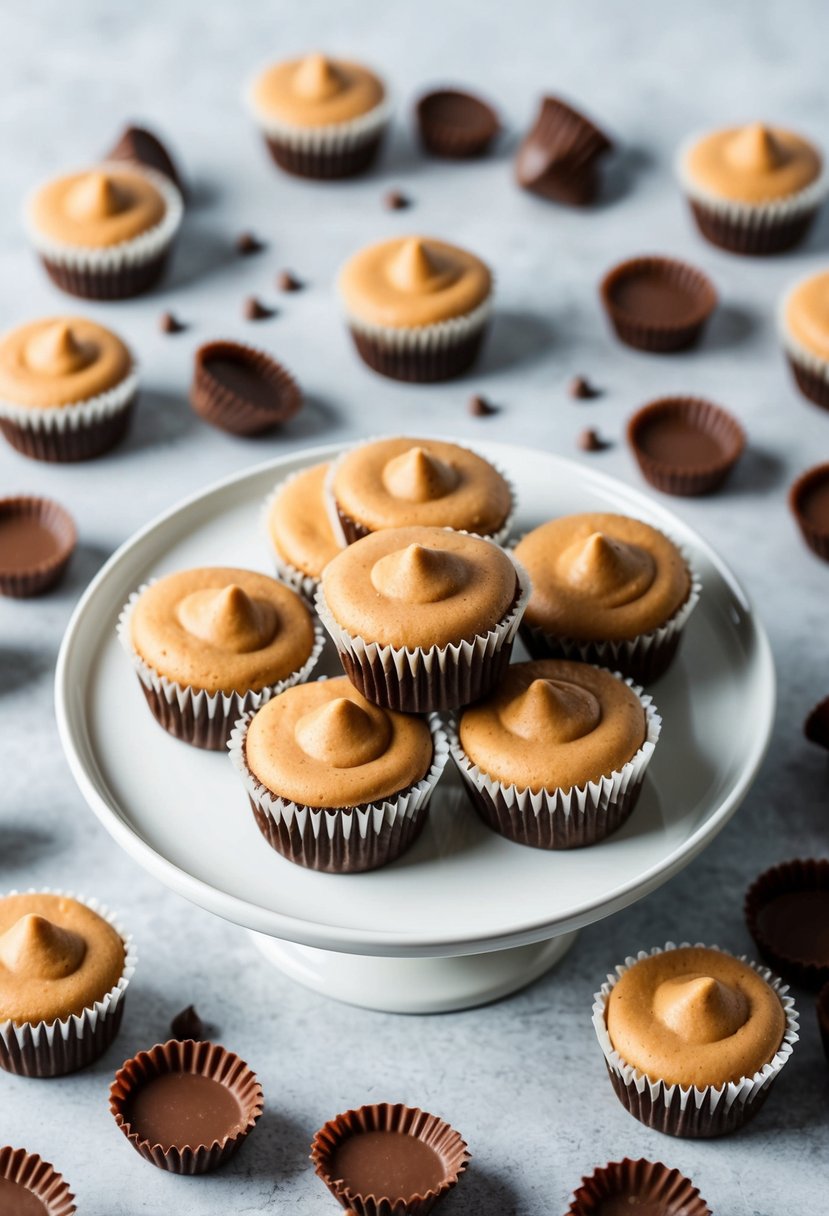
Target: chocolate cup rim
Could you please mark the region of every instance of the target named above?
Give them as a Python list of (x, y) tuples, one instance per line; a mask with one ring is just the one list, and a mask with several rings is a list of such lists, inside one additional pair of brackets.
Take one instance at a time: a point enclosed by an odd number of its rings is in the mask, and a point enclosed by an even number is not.
[[(75, 1198), (67, 1181), (51, 1162), (46, 1161), (37, 1153), (31, 1153), (24, 1149), (7, 1145), (0, 1147), (0, 1179), (18, 1183), (38, 1199), (44, 1206), (47, 1216), (73, 1216), (76, 1211)], [(14, 1174), (19, 1175), (22, 1167), (37, 1174), (44, 1171), (34, 1185), (13, 1176), (10, 1171), (14, 1168)]]
[[(675, 394), (660, 397), (643, 404), (628, 420), (626, 431), (628, 442), (640, 465), (643, 461), (664, 476), (710, 476), (727, 473), (743, 455), (747, 442), (747, 434), (739, 420), (728, 411), (709, 399), (692, 395)], [(672, 415), (693, 413), (713, 422), (725, 436), (731, 448), (722, 452), (721, 459), (713, 463), (688, 465), (674, 464), (653, 456), (642, 446), (640, 437), (641, 429), (655, 418)], [(711, 428), (696, 427), (701, 433), (712, 434)]]
[[(640, 324), (655, 332), (665, 334), (700, 326), (706, 323), (718, 305), (719, 296), (713, 282), (706, 273), (690, 263), (664, 255), (654, 254), (644, 254), (626, 259), (612, 266), (601, 279), (599, 289), (602, 302), (609, 316), (614, 319), (618, 317), (625, 323)], [(697, 306), (686, 317), (674, 322), (666, 322), (652, 318), (643, 319), (635, 314), (622, 309), (614, 298), (613, 291), (619, 282), (650, 269), (675, 275), (681, 274), (694, 282), (699, 288)]]
[[(411, 1108), (404, 1104), (376, 1103), (352, 1108), (335, 1116), (319, 1128), (312, 1139), (310, 1157), (318, 1177), (338, 1199), (352, 1207), (355, 1202), (362, 1206), (371, 1203), (378, 1205), (383, 1201), (401, 1204), (405, 1208), (411, 1205), (436, 1202), (459, 1181), (471, 1159), (467, 1144), (459, 1133), (446, 1121), (419, 1108)], [(386, 1111), (397, 1111), (399, 1116), (423, 1117), (434, 1122), (435, 1128), (448, 1138), (452, 1155), (447, 1166), (447, 1155), (439, 1154), (445, 1170), (445, 1176), (439, 1183), (425, 1191), (406, 1197), (366, 1194), (350, 1189), (343, 1179), (335, 1179), (324, 1164), (330, 1160), (330, 1148), (323, 1147), (322, 1138), (327, 1135), (333, 1139), (335, 1148), (356, 1134), (343, 1124), (351, 1117), (364, 1117), (369, 1112), (376, 1116)], [(414, 1138), (423, 1139), (418, 1133)]]
[[(194, 376), (191, 388), (191, 403), (199, 388), (198, 379), (202, 376), (208, 379), (211, 387), (218, 397), (218, 413), (225, 415), (240, 407), (250, 415), (257, 415), (264, 425), (281, 425), (294, 417), (303, 404), (303, 393), (298, 381), (286, 367), (267, 352), (250, 344), (229, 339), (213, 339), (198, 346), (194, 354)], [(210, 371), (209, 360), (222, 355), (233, 361), (264, 372), (269, 383), (278, 390), (287, 407), (286, 411), (278, 413), (272, 409), (253, 404), (242, 395), (222, 384)]]
[(52, 557), (22, 568), (12, 569), (0, 565), (0, 581), (10, 578), (42, 578), (50, 574), (68, 561), (77, 546), (78, 538), (77, 527), (73, 518), (65, 508), (55, 500), (46, 496), (20, 494), (0, 497), (0, 517), (27, 515), (35, 516), (46, 526), (50, 525), (45, 521), (51, 516), (65, 533), (62, 537), (49, 526), (50, 531), (60, 544), (57, 554)]
[[(264, 1110), (264, 1094), (257, 1076), (245, 1061), (234, 1052), (210, 1040), (177, 1039), (171, 1038), (162, 1043), (158, 1043), (129, 1057), (115, 1073), (109, 1091), (109, 1108), (117, 1125), (128, 1141), (140, 1152), (160, 1150), (165, 1158), (199, 1150), (223, 1150), (231, 1143), (243, 1140), (254, 1128)], [(177, 1072), (195, 1072), (221, 1084), (236, 1097), (247, 1119), (245, 1125), (219, 1138), (178, 1144), (164, 1145), (142, 1134), (125, 1118), (123, 1111), (128, 1101), (141, 1086), (144, 1078), (130, 1077), (129, 1072), (135, 1066), (141, 1067), (146, 1064), (153, 1068), (152, 1078)], [(156, 1068), (159, 1061), (166, 1063), (177, 1054), (180, 1064), (188, 1047), (198, 1048), (203, 1046), (213, 1049), (206, 1054), (217, 1053), (216, 1058), (204, 1061), (204, 1065), (211, 1064), (211, 1071), (197, 1070), (182, 1067)], [(217, 1066), (226, 1064), (241, 1065), (242, 1071), (231, 1085), (213, 1074)], [(237, 1090), (251, 1086), (251, 1096), (246, 1108)]]
[(818, 536), (829, 538), (829, 528), (822, 528), (811, 521), (803, 512), (801, 503), (804, 493), (815, 485), (824, 482), (829, 486), (829, 462), (824, 462), (810, 467), (800, 474), (790, 487), (788, 496), (789, 506), (799, 524), (804, 528)]
[[(428, 129), (431, 125), (450, 130), (454, 136), (476, 144), (492, 139), (501, 129), (501, 123), (497, 112), (491, 104), (479, 95), (461, 87), (453, 86), (443, 86), (428, 90), (420, 95), (415, 104), (415, 113), (421, 129)], [(475, 124), (468, 127), (446, 121), (441, 117), (429, 113), (430, 107), (446, 97), (456, 98), (472, 105), (477, 110), (479, 117)]]
[[(685, 1216), (712, 1216), (711, 1210), (692, 1180), (675, 1167), (670, 1167), (661, 1162), (642, 1157), (636, 1158), (625, 1157), (617, 1161), (609, 1162), (604, 1167), (598, 1167), (590, 1174), (582, 1177), (581, 1184), (572, 1195), (566, 1216), (582, 1216), (596, 1212), (593, 1194), (602, 1183), (610, 1182), (611, 1188), (615, 1182), (620, 1190), (634, 1169), (648, 1168), (662, 1184), (681, 1185), (683, 1189), (681, 1213)], [(598, 1198), (607, 1198), (609, 1193), (605, 1190)], [(657, 1200), (661, 1197), (656, 1193)]]
[(744, 900), (744, 918), (751, 937), (760, 951), (786, 979), (787, 971), (792, 981), (802, 987), (819, 988), (824, 975), (829, 979), (829, 957), (824, 963), (796, 958), (771, 945), (759, 925), (759, 914), (768, 903), (781, 894), (823, 890), (829, 892), (829, 857), (817, 858), (793, 858), (768, 868), (758, 875), (747, 889)]

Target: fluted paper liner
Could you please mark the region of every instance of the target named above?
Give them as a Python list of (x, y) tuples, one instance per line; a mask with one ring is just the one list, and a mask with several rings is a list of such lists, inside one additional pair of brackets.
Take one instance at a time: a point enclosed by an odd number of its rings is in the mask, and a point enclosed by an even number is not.
[(384, 326), (366, 321), (346, 309), (346, 318), (356, 347), (363, 361), (374, 370), (393, 379), (414, 383), (430, 383), (451, 379), (464, 373), (475, 361), (487, 330), (492, 310), (492, 292), (487, 299), (470, 312), (431, 324), (415, 327)]
[[(301, 388), (291, 373), (269, 354), (243, 343), (224, 341), (213, 341), (200, 346), (195, 353), (194, 372), (189, 397), (193, 410), (208, 423), (232, 434), (251, 436), (261, 434), (290, 420), (301, 408), (303, 401)], [(271, 387), (278, 403), (267, 407), (251, 401), (212, 376), (209, 359), (217, 357), (249, 366)]]
[(801, 508), (802, 495), (815, 485), (829, 485), (829, 462), (813, 467), (805, 471), (792, 485), (789, 492), (789, 505), (799, 527), (805, 542), (814, 553), (825, 561), (829, 561), (829, 531), (814, 524)]
[(778, 330), (785, 353), (799, 389), (809, 400), (825, 409), (829, 409), (829, 360), (818, 355), (803, 346), (790, 331), (786, 322), (786, 314), (790, 297), (802, 285), (802, 278), (788, 290), (781, 301), (778, 311)]
[[(317, 1131), (312, 1142), (310, 1156), (318, 1176), (341, 1206), (358, 1216), (424, 1216), (458, 1183), (470, 1159), (467, 1145), (458, 1132), (440, 1118), (418, 1109), (398, 1104), (381, 1103), (365, 1106), (339, 1114)], [(390, 1131), (414, 1136), (433, 1149), (444, 1164), (445, 1176), (438, 1185), (412, 1196), (380, 1195), (363, 1195), (350, 1189), (345, 1180), (336, 1178), (332, 1172), (336, 1151), (343, 1142), (353, 1136), (376, 1131)]]
[[(736, 418), (721, 407), (705, 399), (691, 396), (669, 396), (651, 401), (635, 412), (629, 420), (627, 430), (628, 442), (645, 479), (660, 492), (681, 496), (698, 496), (712, 493), (720, 488), (743, 453), (746, 441), (745, 431)], [(653, 418), (668, 418), (673, 416), (714, 439), (720, 447), (719, 458), (694, 466), (671, 462), (648, 453), (639, 436)]]
[(829, 981), (829, 954), (823, 961), (802, 959), (786, 952), (770, 940), (761, 923), (761, 914), (765, 906), (779, 896), (792, 893), (825, 892), (829, 898), (829, 859), (808, 858), (791, 860), (769, 868), (757, 877), (746, 893), (744, 911), (746, 923), (763, 959), (787, 980), (815, 991)]
[[(139, 1053), (125, 1062), (116, 1074), (110, 1089), (110, 1109), (118, 1126), (139, 1154), (158, 1168), (177, 1174), (192, 1175), (205, 1173), (221, 1166), (233, 1155), (256, 1124), (263, 1111), (263, 1092), (255, 1074), (236, 1054), (213, 1042), (173, 1039)], [(236, 1097), (246, 1122), (240, 1129), (208, 1143), (163, 1146), (148, 1139), (127, 1121), (125, 1112), (132, 1095), (147, 1081), (169, 1073), (191, 1073), (201, 1075), (221, 1083)]]
[(574, 1193), (566, 1216), (597, 1216), (606, 1201), (622, 1202), (633, 1196), (637, 1202), (631, 1202), (631, 1208), (634, 1212), (643, 1202), (650, 1211), (657, 1209), (665, 1216), (712, 1216), (711, 1210), (701, 1196), (697, 1187), (676, 1169), (643, 1158), (636, 1160), (625, 1158), (595, 1170), (592, 1175), (584, 1177), (581, 1185)]
[(184, 685), (161, 674), (143, 660), (132, 644), (130, 626), (131, 617), (140, 596), (156, 580), (151, 580), (134, 591), (119, 615), (116, 631), (119, 641), (132, 664), (153, 715), (168, 732), (183, 741), (208, 750), (223, 750), (234, 724), (245, 713), (259, 708), (274, 695), (295, 684), (305, 682), (315, 667), (325, 643), (325, 637), (317, 620), (313, 618), (314, 642), (310, 655), (303, 665), (287, 677), (258, 691), (210, 693), (190, 685)]
[[(285, 559), (278, 551), (272, 539), (270, 527), (270, 517), (275, 500), (285, 487), (297, 478), (305, 469), (295, 471), (276, 485), (268, 494), (263, 503), (261, 513), (261, 524), (272, 560), (278, 577), (307, 599), (312, 606), (319, 582), (319, 578), (307, 574)], [(341, 535), (341, 530), (334, 529), (335, 537), (345, 547)], [(327, 512), (330, 518), (330, 508)]]
[[(623, 974), (642, 959), (676, 949), (676, 943), (669, 942), (664, 946), (629, 956), (618, 966), (594, 996), (592, 1021), (614, 1090), (622, 1103), (639, 1121), (654, 1129), (670, 1135), (692, 1138), (708, 1138), (735, 1131), (757, 1113), (798, 1040), (798, 1015), (786, 985), (770, 971), (743, 956), (737, 956), (768, 982), (780, 999), (786, 1019), (786, 1027), (781, 1045), (772, 1059), (753, 1075), (721, 1086), (688, 1087), (652, 1080), (624, 1060), (613, 1047), (606, 1025), (606, 1011), (611, 992)], [(702, 943), (694, 943), (694, 947), (718, 950), (725, 955), (730, 953), (717, 946), (707, 947)], [(683, 942), (678, 948), (690, 947), (692, 943)]]
[(117, 1034), (122, 1018), (126, 991), (135, 970), (137, 956), (132, 937), (125, 932), (117, 916), (96, 900), (68, 891), (49, 888), (30, 888), (27, 892), (10, 891), (8, 895), (27, 894), (50, 894), (72, 899), (84, 904), (110, 924), (122, 939), (125, 955), (122, 973), (114, 987), (82, 1012), (54, 1022), (16, 1023), (9, 1019), (0, 1022), (0, 1067), (11, 1073), (32, 1077), (53, 1077), (76, 1071), (90, 1064), (105, 1052)]
[(7, 1147), (0, 1147), (0, 1178), (16, 1183), (40, 1200), (45, 1209), (46, 1216), (74, 1216), (76, 1209), (74, 1198), (67, 1183), (51, 1164), (43, 1160), (38, 1154), (30, 1153), (23, 1149)]
[[(718, 302), (717, 293), (710, 279), (696, 267), (676, 259), (657, 255), (645, 255), (628, 259), (611, 268), (600, 282), (600, 295), (604, 308), (618, 338), (629, 347), (650, 353), (670, 353), (687, 349), (697, 343)], [(664, 280), (671, 280), (696, 295), (696, 306), (684, 320), (668, 320), (644, 319), (634, 311), (619, 306), (615, 294), (617, 284), (628, 276), (649, 273)]]
[(446, 764), (450, 747), (437, 715), (430, 715), (428, 722), (433, 744), (433, 756), (428, 771), (418, 782), (378, 803), (342, 808), (312, 808), (279, 796), (262, 784), (248, 768), (245, 750), (247, 733), (254, 714), (250, 712), (238, 721), (230, 737), (228, 745), (231, 762), (241, 778), (261, 833), (274, 849), (289, 860), (308, 868), (333, 873), (363, 872), (389, 863), (401, 855), (414, 843), (425, 822), (431, 797)]
[(447, 726), (451, 754), (478, 814), (491, 829), (514, 842), (539, 848), (562, 849), (592, 845), (607, 837), (621, 826), (633, 811), (649, 764), (661, 732), (662, 721), (650, 696), (628, 679), (624, 681), (638, 697), (645, 714), (646, 736), (642, 745), (625, 765), (600, 779), (568, 790), (546, 789), (536, 792), (498, 781), (473, 762), (460, 743), (457, 718), (453, 715)]
[(9, 442), (17, 449), (34, 458), (55, 461), (86, 459), (103, 453), (118, 440), (125, 429), (138, 392), (138, 373), (134, 364), (125, 378), (112, 388), (87, 400), (53, 407), (25, 407), (10, 401), (0, 400), (0, 428)]
[(73, 519), (63, 507), (52, 499), (35, 496), (18, 495), (0, 499), (0, 523), (4, 518), (26, 516), (39, 520), (51, 531), (59, 547), (53, 556), (35, 561), (24, 569), (4, 568), (0, 565), (0, 594), (16, 598), (26, 598), (42, 594), (57, 584), (62, 577), (76, 547), (77, 533)]
[(369, 111), (349, 120), (311, 127), (292, 124), (279, 119), (263, 110), (257, 105), (254, 94), (254, 87), (260, 73), (257, 73), (248, 86), (245, 95), (245, 100), (250, 113), (262, 133), (269, 139), (278, 142), (295, 151), (322, 156), (349, 152), (380, 137), (388, 124), (391, 112), (390, 102), (386, 97)]

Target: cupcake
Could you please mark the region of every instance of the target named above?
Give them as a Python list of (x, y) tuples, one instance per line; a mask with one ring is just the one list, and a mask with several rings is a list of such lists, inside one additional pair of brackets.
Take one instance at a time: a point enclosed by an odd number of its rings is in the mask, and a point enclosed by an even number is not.
[(639, 520), (611, 513), (586, 513), (552, 519), (524, 536), (514, 551), (530, 577), (532, 592), (522, 626), (522, 636), (533, 657), (577, 658), (602, 665), (644, 684), (655, 679), (669, 669), (688, 619), (699, 597), (700, 587), (682, 552), (663, 533)]
[(134, 593), (119, 618), (118, 635), (132, 662), (151, 711), (160, 724), (173, 736), (200, 748), (223, 750), (235, 721), (247, 710), (258, 708), (277, 692), (309, 677), (321, 651), (324, 639), (303, 599), (290, 587), (265, 575), (241, 569), (216, 567), (181, 571), (166, 576)]
[(74, 1198), (66, 1181), (50, 1163), (43, 1161), (39, 1155), (6, 1146), (0, 1148), (0, 1199), (4, 1204), (3, 1210), (7, 1216), (74, 1216), (76, 1209)]
[(122, 163), (112, 163), (52, 179), (37, 189), (27, 202), (25, 218), (28, 235), (49, 276), (58, 287), (72, 295), (99, 300), (120, 299), (137, 295), (154, 286), (163, 273), (184, 212), (181, 194), (166, 176), (148, 169)]
[(333, 466), (327, 489), (345, 540), (348, 544), (370, 533), (391, 527), (416, 526), (449, 527), (504, 542), (508, 534), (514, 507), (514, 497), (510, 484), (489, 462), (468, 449), (452, 443), (403, 437), (366, 442), (345, 453)]
[(483, 697), (497, 682), (508, 661), (529, 593), (529, 584), (522, 568), (494, 542), (446, 529), (411, 526), (372, 533), (345, 549), (325, 567), (316, 600), (318, 615), (335, 643), (347, 675), (368, 700), (385, 707), (413, 714), (455, 708)]
[(467, 371), (479, 353), (491, 311), (493, 285), (491, 271), (478, 257), (456, 246), (430, 238), (411, 236), (391, 239), (362, 249), (347, 262), (340, 273), (339, 286), (352, 336), (362, 360), (375, 371), (394, 379), (418, 383), (448, 380)]
[(125, 993), (135, 968), (136, 952), (112, 915), (94, 900), (82, 901), (63, 893), (29, 891), (0, 897), (0, 1066), (13, 1074), (47, 1078), (72, 1072), (91, 1064), (109, 1048), (121, 1024)]
[(390, 118), (385, 87), (381, 79), (363, 65), (314, 53), (272, 65), (257, 75), (248, 90), (248, 104), (275, 163), (286, 172), (306, 178), (331, 179), (350, 177), (365, 171), (374, 162)]
[(671, 1135), (705, 1139), (736, 1130), (758, 1112), (798, 1038), (798, 1017), (786, 987), (767, 970), (717, 948), (671, 944), (627, 958), (594, 997), (593, 1021), (614, 1090), (627, 1110), (647, 1126)]
[(50, 461), (75, 461), (97, 456), (113, 447), (125, 434), (137, 395), (138, 379), (131, 351), (115, 333), (90, 320), (78, 317), (60, 317), (34, 321), (18, 327), (0, 337), (0, 429), (9, 443), (27, 456)]
[(662, 722), (651, 701), (641, 690), (604, 670), (583, 663), (560, 660), (540, 660), (510, 665), (496, 688), (483, 700), (463, 710), (450, 732), (451, 751), (472, 802), (485, 824), (511, 841), (539, 848), (560, 849), (594, 844), (614, 832), (631, 815), (660, 732)]
[(759, 255), (776, 253), (793, 247), (805, 237), (826, 194), (827, 187), (821, 153), (811, 142), (793, 132), (755, 122), (746, 126), (723, 129), (690, 139), (680, 150), (677, 167), (680, 181), (701, 234), (713, 244), (736, 253)]
[(229, 743), (231, 759), (243, 782), (261, 833), (273, 848), (289, 860), (311, 869), (340, 873), (365, 872), (393, 861), (415, 841), (425, 822), (429, 801), (447, 758), (447, 743), (435, 717), (429, 721), (381, 708), (368, 702), (344, 676), (289, 688), (236, 726)]
[(278, 576), (309, 598), (313, 598), (324, 567), (343, 547), (333, 528), (324, 496), (324, 484), (330, 465), (325, 462), (293, 474), (278, 486), (265, 505), (265, 526)]
[(792, 372), (799, 389), (809, 400), (825, 409), (829, 409), (829, 271), (823, 271), (798, 282), (784, 297), (780, 313), (780, 328), (782, 343)]

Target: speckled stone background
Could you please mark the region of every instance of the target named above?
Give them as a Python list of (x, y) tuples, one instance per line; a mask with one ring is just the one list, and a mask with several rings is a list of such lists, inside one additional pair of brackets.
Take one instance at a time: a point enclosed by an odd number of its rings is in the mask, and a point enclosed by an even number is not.
[[(146, 388), (132, 435), (116, 453), (87, 467), (47, 467), (0, 447), (0, 492), (44, 492), (64, 501), (80, 523), (81, 546), (62, 591), (39, 602), (0, 603), (0, 889), (52, 883), (94, 894), (120, 909), (137, 937), (141, 958), (121, 1036), (103, 1061), (74, 1079), (37, 1083), (0, 1076), (0, 1142), (36, 1149), (66, 1173), (85, 1216), (333, 1211), (305, 1158), (313, 1129), (338, 1110), (370, 1100), (404, 1100), (444, 1114), (463, 1131), (475, 1157), (468, 1177), (446, 1205), (447, 1216), (557, 1216), (584, 1172), (627, 1153), (665, 1160), (691, 1175), (716, 1213), (743, 1216), (825, 1211), (829, 1084), (808, 995), (801, 995), (802, 1040), (764, 1112), (745, 1132), (723, 1142), (698, 1144), (661, 1138), (629, 1118), (612, 1094), (590, 1024), (590, 995), (610, 967), (634, 950), (681, 937), (751, 950), (741, 914), (743, 891), (756, 872), (779, 859), (826, 852), (827, 762), (800, 734), (805, 710), (829, 690), (827, 631), (829, 570), (803, 548), (785, 506), (787, 485), (806, 464), (829, 457), (829, 417), (796, 396), (775, 340), (774, 307), (786, 283), (827, 261), (829, 210), (803, 250), (773, 261), (740, 261), (709, 248), (694, 234), (672, 179), (671, 158), (679, 139), (697, 127), (761, 116), (800, 128), (829, 146), (824, 5), (818, 0), (616, 4), (594, 0), (513, 0), (512, 4), (379, 3), (153, 0), (130, 6), (92, 0), (7, 3), (0, 14), (0, 321), (2, 327), (70, 307), (48, 284), (25, 245), (18, 219), (21, 197), (43, 175), (90, 161), (110, 145), (123, 118), (144, 118), (169, 136), (193, 183), (195, 200), (167, 288), (148, 299), (85, 310), (123, 332), (139, 354)], [(270, 972), (245, 935), (167, 892), (116, 848), (77, 794), (59, 747), (52, 711), (52, 667), (73, 603), (109, 553), (158, 511), (220, 476), (307, 443), (404, 428), (522, 441), (570, 455), (581, 427), (592, 424), (616, 442), (611, 451), (584, 458), (628, 481), (639, 477), (622, 439), (626, 417), (645, 399), (671, 390), (708, 394), (735, 410), (750, 431), (751, 449), (728, 491), (714, 499), (672, 505), (721, 550), (749, 588), (771, 636), (780, 676), (780, 705), (771, 753), (742, 810), (706, 853), (663, 891), (584, 933), (560, 967), (528, 991), (491, 1008), (426, 1020), (386, 1016), (328, 1003)], [(340, 260), (364, 241), (413, 229), (461, 240), (492, 262), (498, 279), (498, 319), (482, 365), (466, 382), (423, 390), (382, 382), (356, 362), (340, 322), (331, 283)], [(171, 1015), (190, 1001), (260, 1073), (268, 1111), (243, 1152), (223, 1173), (199, 1181), (170, 1178), (141, 1162), (114, 1127), (105, 1100), (110, 1077), (125, 1055), (165, 1036)], [(239, 103), (242, 82), (263, 59), (319, 46), (366, 59), (389, 77), (396, 102), (395, 132), (378, 171), (363, 181), (323, 187), (288, 180), (271, 169)], [(613, 259), (647, 250), (685, 255), (713, 274), (723, 300), (703, 347), (686, 357), (649, 358), (616, 346), (598, 309), (595, 282)], [(193, 347), (214, 335), (249, 339), (283, 357), (308, 391), (308, 408), (280, 434), (247, 443), (211, 431), (192, 415), (185, 399)], [(569, 212), (520, 193), (512, 183), (510, 155), (543, 90), (568, 94), (609, 127), (622, 146), (601, 204), (587, 213)], [(412, 137), (408, 110), (419, 87), (444, 80), (478, 85), (498, 103), (508, 128), (494, 157), (458, 167), (422, 159)], [(253, 292), (279, 308), (279, 316), (255, 326), (241, 319), (242, 300)], [(564, 386), (579, 371), (606, 389), (594, 403), (572, 403)], [(249, 226), (269, 242), (259, 258), (236, 258), (232, 239)], [(464, 405), (471, 391), (486, 393), (503, 408), (495, 418), (470, 419)], [(286, 266), (308, 281), (306, 292), (277, 298), (273, 275)], [(191, 326), (174, 339), (158, 333), (158, 315), (170, 307)], [(412, 210), (389, 214), (380, 199), (393, 186), (412, 196)]]

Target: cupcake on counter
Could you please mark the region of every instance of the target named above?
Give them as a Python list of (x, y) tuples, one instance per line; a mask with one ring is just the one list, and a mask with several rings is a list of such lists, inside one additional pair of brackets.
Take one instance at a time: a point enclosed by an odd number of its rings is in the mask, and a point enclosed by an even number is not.
[(115, 333), (88, 319), (72, 316), (38, 320), (23, 325), (0, 337), (0, 429), (9, 443), (26, 456), (49, 461), (72, 461), (96, 457), (114, 446), (126, 432), (138, 389), (138, 378), (132, 353)]
[(293, 687), (278, 695), (234, 730), (230, 742), (231, 758), (244, 783), (260, 831), (271, 846), (289, 860), (312, 869), (340, 873), (367, 871), (391, 862), (413, 844), (425, 822), (429, 800), (447, 759), (447, 741), (435, 716), (428, 720), (383, 709), (367, 701), (344, 676)]
[(31, 241), (52, 281), (62, 290), (76, 296), (104, 301), (135, 296), (153, 287), (163, 274), (184, 211), (180, 192), (167, 176), (145, 167), (113, 162), (49, 180), (31, 195), (25, 209), (25, 224)]
[(702, 235), (715, 245), (736, 253), (760, 255), (777, 253), (795, 246), (805, 237), (828, 190), (821, 151), (807, 139), (789, 130), (757, 123), (723, 129), (692, 138), (681, 148), (677, 165), (679, 179)]
[(181, 571), (168, 575), (134, 592), (118, 621), (118, 636), (131, 660), (153, 716), (173, 736), (200, 748), (223, 750), (235, 722), (247, 711), (258, 708), (277, 692), (308, 678), (321, 653), (324, 638), (303, 598), (290, 587), (265, 575), (243, 569), (216, 567)]
[(699, 598), (700, 586), (682, 552), (666, 535), (642, 521), (612, 513), (587, 513), (561, 517), (546, 523), (522, 537), (514, 553), (529, 575), (533, 589), (522, 626), (522, 636), (533, 657), (576, 658), (603, 666), (645, 684), (665, 673), (673, 660), (688, 619)]
[(323, 462), (289, 476), (268, 499), (265, 510), (265, 526), (279, 577), (310, 599), (314, 596), (324, 567), (344, 548), (332, 525), (324, 492), (324, 484), (330, 468), (329, 462)]
[(491, 310), (493, 283), (491, 271), (481, 259), (464, 249), (433, 238), (408, 235), (363, 248), (346, 263), (340, 272), (339, 287), (351, 333), (360, 356), (370, 368), (391, 378), (416, 383), (443, 381), (465, 373), (476, 359), (484, 337)]
[(351, 177), (368, 169), (375, 160), (389, 121), (389, 107), (384, 83), (375, 73), (360, 64), (313, 53), (306, 56), (277, 63), (260, 72), (251, 83), (247, 97), (249, 107), (275, 163), (289, 173), (307, 178), (332, 179)]
[(794, 377), (800, 391), (811, 401), (825, 409), (829, 409), (829, 271), (823, 271), (797, 282), (784, 297), (780, 313), (780, 327), (782, 342)]

